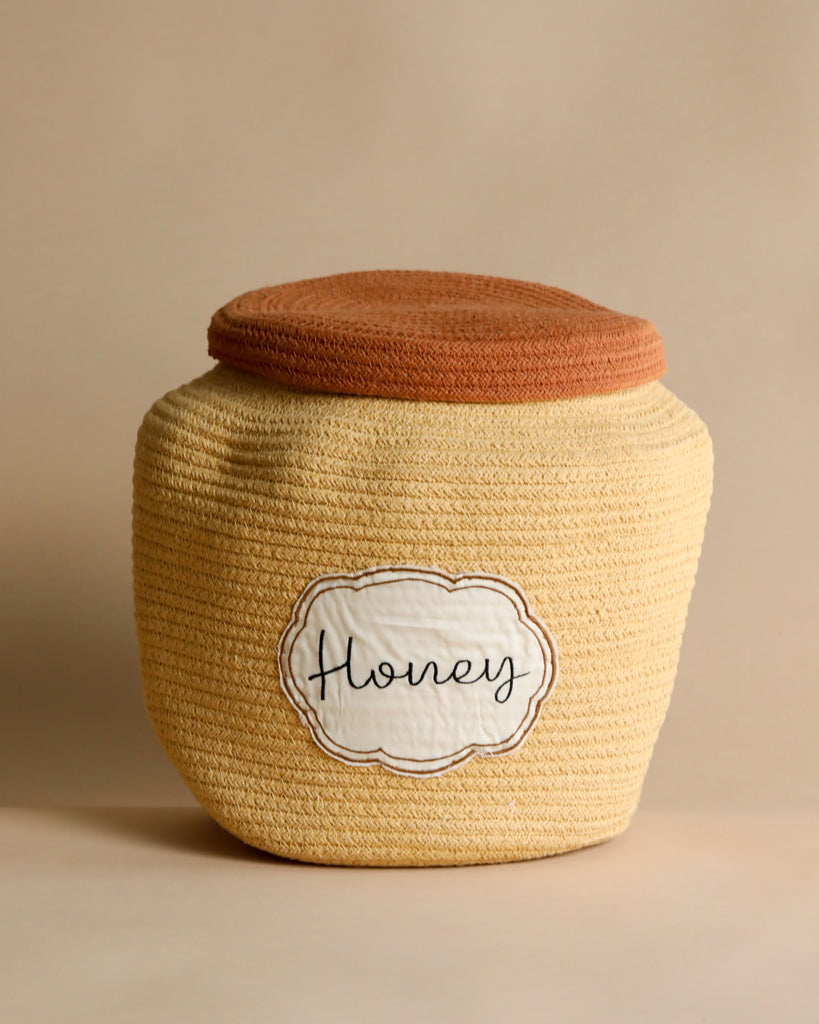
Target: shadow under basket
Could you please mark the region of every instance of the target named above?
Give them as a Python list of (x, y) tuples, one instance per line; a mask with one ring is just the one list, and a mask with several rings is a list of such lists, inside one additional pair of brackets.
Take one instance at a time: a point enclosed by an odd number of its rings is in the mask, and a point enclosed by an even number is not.
[(601, 842), (623, 831), (636, 808), (648, 763), (669, 702), (711, 494), (713, 449), (704, 423), (658, 381), (665, 369), (661, 339), (651, 324), (544, 285), (485, 276), (425, 271), (371, 271), (300, 281), (245, 293), (214, 314), (208, 336), (213, 368), (155, 402), (139, 428), (134, 469), (133, 562), (136, 618), (145, 706), (164, 748), (203, 807), (229, 832), (264, 851), (309, 862), (368, 865), (452, 865), (530, 859)]

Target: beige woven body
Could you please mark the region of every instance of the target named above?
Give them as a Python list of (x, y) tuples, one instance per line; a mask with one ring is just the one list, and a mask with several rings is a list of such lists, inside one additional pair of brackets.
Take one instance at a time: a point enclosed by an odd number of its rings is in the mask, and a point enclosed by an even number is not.
[[(134, 581), (143, 684), (148, 713), (166, 750), (197, 798), (223, 827), (254, 846), (300, 860), (355, 864), (458, 864), (533, 858), (603, 841), (624, 830), (636, 808), (645, 771), (669, 701), (711, 493), (712, 452), (705, 425), (658, 381), (606, 395), (515, 404), (469, 404), (344, 396), (291, 389), (249, 372), (221, 365), (155, 403), (139, 431), (134, 478)], [(438, 777), (401, 777), (378, 765), (356, 766), (337, 761), (318, 748), (279, 685), (275, 647), (303, 588), (316, 576), (389, 564), (429, 566), (451, 573), (488, 572), (516, 582), (555, 639), (561, 676), (523, 745), (509, 754), (472, 760)]]

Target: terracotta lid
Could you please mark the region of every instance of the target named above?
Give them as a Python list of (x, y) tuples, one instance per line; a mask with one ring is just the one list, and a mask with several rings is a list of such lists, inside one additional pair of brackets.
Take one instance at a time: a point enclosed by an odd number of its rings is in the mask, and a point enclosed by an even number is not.
[(477, 402), (506, 402), (565, 398), (625, 389), (659, 378), (666, 370), (661, 340), (654, 326), (646, 320), (616, 312), (560, 289), (512, 279), (450, 272), (383, 270), (339, 274), (262, 288), (238, 296), (214, 314), (207, 334), (211, 356), (288, 384), (315, 390), (396, 398)]

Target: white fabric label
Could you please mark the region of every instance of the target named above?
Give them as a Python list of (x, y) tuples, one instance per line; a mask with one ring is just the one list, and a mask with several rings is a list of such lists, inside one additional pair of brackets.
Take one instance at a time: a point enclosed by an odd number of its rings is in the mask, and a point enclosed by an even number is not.
[(546, 627), (530, 613), (525, 597), (512, 582), (486, 574), (450, 575), (431, 568), (377, 567), (346, 575), (328, 575), (313, 580), (301, 595), (277, 648), (281, 685), (319, 746), (332, 756), (352, 764), (379, 764), (399, 774), (426, 776), (446, 771), (474, 756), (505, 754), (520, 745), (533, 725), (557, 677), (557, 652)]

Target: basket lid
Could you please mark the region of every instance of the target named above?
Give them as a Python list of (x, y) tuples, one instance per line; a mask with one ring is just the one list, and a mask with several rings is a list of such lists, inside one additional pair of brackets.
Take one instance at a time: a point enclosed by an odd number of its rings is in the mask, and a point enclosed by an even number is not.
[(560, 289), (513, 279), (462, 273), (413, 270), (378, 270), (337, 274), (261, 288), (238, 296), (214, 314), (208, 331), (209, 353), (217, 359), (262, 374), (279, 382), (320, 391), (411, 399), (474, 402), (508, 402), (566, 398), (621, 390), (659, 378), (666, 369), (661, 338), (650, 321), (616, 312)]

